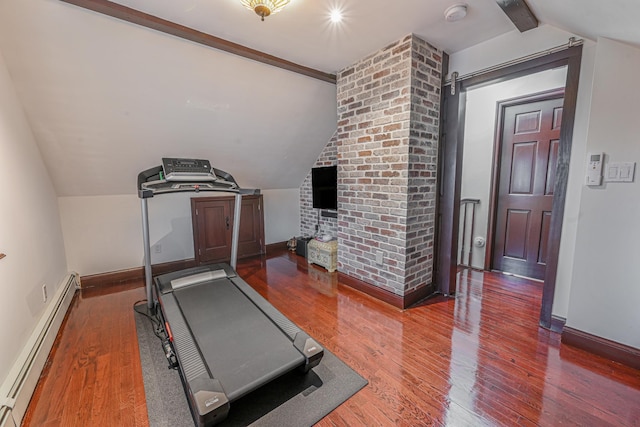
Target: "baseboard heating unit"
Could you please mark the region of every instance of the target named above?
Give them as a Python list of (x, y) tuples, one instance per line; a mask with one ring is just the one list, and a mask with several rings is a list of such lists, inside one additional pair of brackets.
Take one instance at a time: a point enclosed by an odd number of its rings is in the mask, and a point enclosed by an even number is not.
[(55, 339), (76, 291), (80, 286), (80, 276), (76, 273), (70, 273), (65, 277), (55, 293), (52, 301), (47, 307), (4, 382), (0, 387), (0, 427), (12, 427), (20, 425), (25, 414), (28, 405)]

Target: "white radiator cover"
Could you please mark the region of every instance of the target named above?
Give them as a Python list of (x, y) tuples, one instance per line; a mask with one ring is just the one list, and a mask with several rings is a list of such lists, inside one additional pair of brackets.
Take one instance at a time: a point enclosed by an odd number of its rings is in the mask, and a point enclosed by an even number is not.
[(0, 389), (0, 427), (11, 427), (20, 425), (25, 414), (26, 410), (55, 339), (76, 291), (80, 286), (80, 279), (78, 273), (69, 273), (64, 279), (54, 295), (52, 300), (45, 310), (37, 325), (5, 380)]

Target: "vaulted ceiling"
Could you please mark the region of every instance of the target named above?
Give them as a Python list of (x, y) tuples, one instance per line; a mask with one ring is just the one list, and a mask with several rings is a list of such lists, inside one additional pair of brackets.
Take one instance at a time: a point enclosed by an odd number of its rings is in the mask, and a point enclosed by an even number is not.
[[(137, 172), (158, 164), (162, 156), (199, 157), (210, 159), (213, 165), (234, 175), (241, 185), (266, 189), (298, 187), (336, 127), (335, 85), (227, 53), (55, 0), (0, 0), (0, 48), (59, 196), (123, 194), (134, 193)], [(241, 6), (239, 0), (117, 0), (122, 5), (327, 73), (333, 73), (412, 32), (451, 54), (516, 29), (494, 0), (470, 0), (468, 17), (461, 22), (447, 23), (442, 13), (457, 0), (293, 0), (285, 10), (262, 21), (256, 15)], [(640, 15), (640, 3), (636, 0), (528, 0), (531, 9), (541, 22), (590, 39), (604, 36), (640, 46), (640, 28), (634, 20)], [(344, 18), (338, 25), (331, 22), (328, 15), (334, 7), (342, 10)]]

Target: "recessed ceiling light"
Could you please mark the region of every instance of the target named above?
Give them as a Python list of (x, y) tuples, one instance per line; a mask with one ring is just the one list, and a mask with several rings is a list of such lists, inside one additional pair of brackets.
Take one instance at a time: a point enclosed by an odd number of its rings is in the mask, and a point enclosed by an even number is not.
[(467, 15), (467, 4), (455, 4), (446, 9), (444, 13), (445, 19), (449, 22), (453, 22), (461, 20)]
[(342, 21), (342, 11), (338, 9), (333, 9), (330, 14), (330, 18), (333, 23), (338, 23)]

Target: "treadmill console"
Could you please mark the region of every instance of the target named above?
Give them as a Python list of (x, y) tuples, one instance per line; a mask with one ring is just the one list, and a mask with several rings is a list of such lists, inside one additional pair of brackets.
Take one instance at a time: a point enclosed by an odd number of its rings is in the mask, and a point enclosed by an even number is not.
[(195, 159), (167, 158), (162, 158), (162, 166), (165, 180), (170, 181), (214, 181), (217, 179), (209, 160)]

